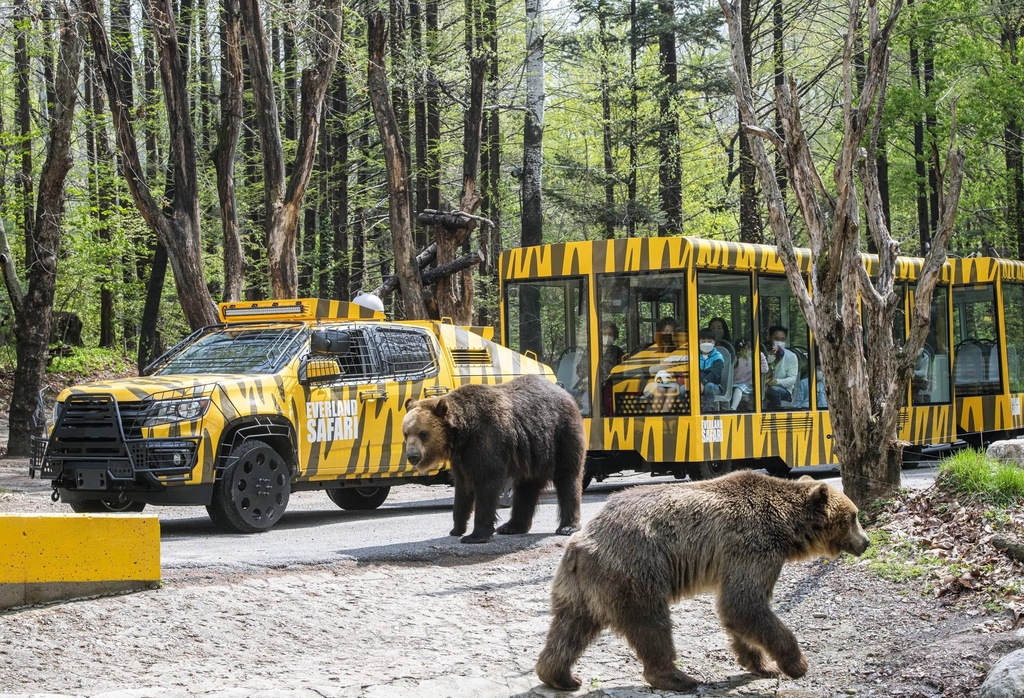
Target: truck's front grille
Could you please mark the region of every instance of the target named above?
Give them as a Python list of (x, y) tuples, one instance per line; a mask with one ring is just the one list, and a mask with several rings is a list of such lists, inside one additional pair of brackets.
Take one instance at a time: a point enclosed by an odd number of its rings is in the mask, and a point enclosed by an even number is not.
[[(78, 395), (69, 397), (64, 403), (62, 411), (51, 435), (48, 453), (48, 458), (127, 458), (117, 401), (110, 395)], [(134, 413), (131, 418), (134, 422)]]

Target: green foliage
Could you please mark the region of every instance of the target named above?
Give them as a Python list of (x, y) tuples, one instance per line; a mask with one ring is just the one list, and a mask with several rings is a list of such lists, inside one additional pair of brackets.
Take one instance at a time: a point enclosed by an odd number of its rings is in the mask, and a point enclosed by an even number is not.
[[(79, 347), (67, 356), (53, 356), (47, 367), (47, 374), (58, 375), (63, 379), (73, 382), (77, 382), (94, 377), (98, 374), (123, 374), (132, 372), (135, 367), (134, 359), (124, 355), (122, 351), (112, 349)], [(0, 352), (0, 373), (12, 373), (15, 368), (15, 355), (12, 347), (1, 347)]]
[(930, 560), (923, 556), (919, 547), (905, 540), (895, 540), (886, 530), (876, 529), (867, 531), (871, 544), (862, 557), (867, 562), (868, 568), (871, 572), (883, 578), (896, 583), (904, 583), (910, 580), (921, 578), (929, 573), (930, 569), (937, 566), (934, 559)]
[(941, 486), (963, 495), (999, 506), (1006, 506), (1024, 503), (1024, 470), (1016, 465), (1002, 462), (988, 456), (982, 451), (971, 449), (964, 449), (945, 459), (940, 463), (938, 481)]

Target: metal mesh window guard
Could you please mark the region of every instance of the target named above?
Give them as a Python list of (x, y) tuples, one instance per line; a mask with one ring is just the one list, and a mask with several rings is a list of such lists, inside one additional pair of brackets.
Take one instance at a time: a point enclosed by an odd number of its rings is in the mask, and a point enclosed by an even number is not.
[(278, 370), (285, 360), (292, 357), (300, 346), (299, 337), (305, 335), (301, 325), (286, 327), (242, 327), (234, 326), (201, 336), (172, 356), (156, 371), (154, 375), (179, 375), (216, 373), (265, 374)]
[(400, 328), (379, 328), (380, 345), (387, 377), (402, 380), (415, 380), (422, 379), (435, 375), (438, 370), (438, 363), (426, 334), (416, 330)]

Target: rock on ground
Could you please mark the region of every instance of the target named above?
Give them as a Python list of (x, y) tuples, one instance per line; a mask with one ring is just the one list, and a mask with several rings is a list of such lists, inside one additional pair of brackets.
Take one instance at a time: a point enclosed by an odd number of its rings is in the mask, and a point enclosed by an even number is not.
[(1003, 658), (993, 667), (980, 690), (980, 698), (1024, 698), (1024, 650), (1018, 650)]

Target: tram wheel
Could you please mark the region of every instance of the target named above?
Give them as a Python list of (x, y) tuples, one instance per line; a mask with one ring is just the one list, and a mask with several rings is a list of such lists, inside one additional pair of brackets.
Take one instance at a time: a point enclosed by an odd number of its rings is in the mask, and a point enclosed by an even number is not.
[(732, 460), (709, 460), (688, 468), (687, 472), (691, 480), (710, 480), (727, 474), (732, 471)]

